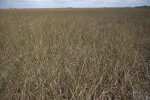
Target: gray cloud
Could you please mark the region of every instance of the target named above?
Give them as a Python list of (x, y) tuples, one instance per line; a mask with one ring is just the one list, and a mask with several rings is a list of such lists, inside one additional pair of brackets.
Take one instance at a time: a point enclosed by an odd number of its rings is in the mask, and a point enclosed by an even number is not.
[(133, 6), (146, 5), (150, 5), (150, 0), (0, 0), (0, 8), (9, 8), (10, 6), (16, 8), (49, 8), (66, 7), (112, 7), (129, 6)]

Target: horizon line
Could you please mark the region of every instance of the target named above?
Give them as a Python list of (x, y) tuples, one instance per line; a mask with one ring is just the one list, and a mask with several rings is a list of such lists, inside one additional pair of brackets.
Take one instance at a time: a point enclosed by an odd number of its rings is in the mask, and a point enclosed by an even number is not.
[(130, 6), (116, 7), (55, 7), (49, 8), (51, 7), (47, 8), (41, 7), (37, 8), (39, 7), (27, 8), (17, 8), (13, 7), (7, 8), (0, 8), (1, 9), (54, 9), (67, 8), (131, 8), (142, 7), (146, 6), (144, 7), (150, 7), (149, 5), (143, 5), (139, 6)]

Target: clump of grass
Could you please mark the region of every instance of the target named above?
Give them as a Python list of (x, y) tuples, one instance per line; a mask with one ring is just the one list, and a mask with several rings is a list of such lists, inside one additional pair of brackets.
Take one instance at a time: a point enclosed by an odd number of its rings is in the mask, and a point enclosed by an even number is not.
[(31, 10), (0, 10), (0, 77), (0, 97), (4, 100), (35, 100), (60, 100), (64, 99), (71, 100), (129, 100), (145, 98), (149, 92), (149, 62), (149, 51), (150, 37), (149, 33), (150, 19), (149, 9), (36, 9), (38, 10), (30, 9)]

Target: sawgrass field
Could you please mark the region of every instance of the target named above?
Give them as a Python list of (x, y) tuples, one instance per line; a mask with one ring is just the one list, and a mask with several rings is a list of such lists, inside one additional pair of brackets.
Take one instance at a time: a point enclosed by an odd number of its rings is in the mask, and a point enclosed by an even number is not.
[(61, 9), (57, 9), (0, 9), (0, 96), (1, 100), (146, 100), (150, 94), (150, 8), (74, 8), (65, 8)]

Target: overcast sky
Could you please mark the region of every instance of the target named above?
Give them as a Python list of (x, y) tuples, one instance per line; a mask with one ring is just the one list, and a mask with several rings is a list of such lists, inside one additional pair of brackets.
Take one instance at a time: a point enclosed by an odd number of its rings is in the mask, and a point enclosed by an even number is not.
[(131, 6), (131, 7), (135, 6), (146, 5), (150, 5), (150, 0), (0, 0), (0, 8), (56, 8), (73, 7), (122, 7)]

